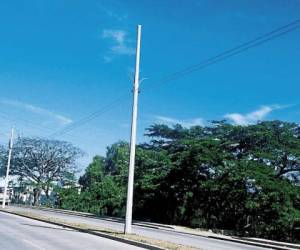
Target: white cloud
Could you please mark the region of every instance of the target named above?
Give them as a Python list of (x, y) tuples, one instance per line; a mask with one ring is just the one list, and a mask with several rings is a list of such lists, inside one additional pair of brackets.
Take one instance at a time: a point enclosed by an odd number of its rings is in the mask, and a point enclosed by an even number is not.
[(108, 63), (112, 61), (113, 58), (109, 56), (105, 56), (103, 57), (104, 61), (104, 62)]
[(43, 108), (39, 107), (26, 103), (18, 101), (12, 100), (1, 100), (1, 103), (7, 105), (25, 110), (39, 115), (45, 116), (54, 120), (62, 125), (67, 125), (73, 122), (72, 121), (70, 118), (69, 118), (59, 114), (53, 112)]
[(275, 110), (282, 109), (289, 107), (290, 106), (284, 105), (286, 106), (280, 105), (274, 105), (268, 106), (264, 105), (266, 106), (262, 106), (258, 109), (252, 112), (246, 114), (234, 113), (227, 114), (224, 116), (225, 118), (230, 120), (231, 121), (235, 124), (244, 126), (245, 125), (252, 124), (258, 121), (260, 121), (264, 119), (268, 114)]
[(123, 21), (128, 18), (128, 14), (123, 14), (115, 12), (117, 11), (113, 11), (110, 9), (104, 8), (102, 9), (103, 11), (108, 17), (113, 19), (117, 21)]
[(111, 38), (115, 40), (118, 44), (123, 44), (125, 41), (126, 32), (122, 30), (115, 30), (109, 29), (105, 29), (102, 34), (103, 38)]
[(181, 120), (169, 117), (161, 116), (155, 116), (156, 120), (158, 123), (162, 123), (168, 125), (172, 125), (179, 124), (183, 126), (184, 127), (190, 128), (190, 127), (199, 125), (202, 126), (204, 125), (204, 120), (202, 118), (198, 118), (185, 120)]
[[(106, 29), (102, 31), (102, 38), (105, 39), (109, 39), (113, 41), (113, 45), (110, 46), (110, 54), (115, 55), (131, 55), (135, 54), (135, 49), (129, 45), (129, 43), (126, 39), (127, 35), (126, 31), (122, 30), (118, 30)], [(107, 62), (111, 61), (112, 58), (106, 55), (105, 54), (104, 59)]]

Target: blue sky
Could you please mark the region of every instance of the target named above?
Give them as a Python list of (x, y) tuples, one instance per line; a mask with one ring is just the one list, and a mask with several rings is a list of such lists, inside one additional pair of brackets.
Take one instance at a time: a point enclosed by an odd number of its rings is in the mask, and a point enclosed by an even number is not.
[(129, 140), (131, 101), (130, 95), (134, 65), (136, 25), (143, 24), (142, 41), (141, 78), (146, 78), (141, 85), (139, 117), (139, 141), (143, 141), (144, 129), (155, 122), (170, 124), (178, 122), (187, 127), (198, 124), (205, 124), (208, 120), (228, 118), (231, 122), (244, 125), (260, 120), (281, 119), (287, 121), (300, 122), (299, 83), (300, 29), (203, 70), (195, 72), (157, 88), (150, 89), (162, 77), (182, 69), (299, 18), (300, 8), (300, 1), (294, 0), (248, 0), (225, 1), (201, 0), (181, 1), (177, 0), (77, 1), (72, 0), (36, 1), (6, 1), (0, 2), (0, 120), (1, 124), (0, 139), (5, 142), (10, 126), (15, 125), (18, 134), (26, 136), (40, 136), (45, 137), (70, 125), (93, 112), (100, 109), (122, 95), (127, 94), (123, 102), (92, 121), (56, 138), (70, 141), (88, 153), (82, 164), (87, 163), (94, 154), (104, 154), (107, 146), (121, 139)]

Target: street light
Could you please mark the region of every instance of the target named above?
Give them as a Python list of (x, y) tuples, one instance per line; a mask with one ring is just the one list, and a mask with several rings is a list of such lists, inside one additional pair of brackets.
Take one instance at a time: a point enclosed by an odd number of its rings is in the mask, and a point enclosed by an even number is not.
[(7, 189), (9, 178), (9, 173), (11, 158), (12, 153), (13, 143), (14, 127), (13, 129), (12, 127), (11, 134), (9, 141), (9, 145), (8, 158), (7, 164), (6, 175), (4, 186), (4, 191), (2, 203), (2, 208), (5, 208), (6, 199), (7, 193)]

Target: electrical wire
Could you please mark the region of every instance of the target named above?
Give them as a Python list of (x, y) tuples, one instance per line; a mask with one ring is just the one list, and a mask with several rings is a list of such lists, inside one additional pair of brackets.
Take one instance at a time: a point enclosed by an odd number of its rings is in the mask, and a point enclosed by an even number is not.
[[(273, 30), (257, 37), (251, 40), (229, 49), (222, 52), (199, 63), (192, 65), (174, 73), (170, 74), (163, 78), (158, 81), (152, 83), (152, 85), (148, 85), (142, 89), (145, 90), (151, 90), (159, 87), (171, 81), (176, 80), (196, 71), (198, 71), (223, 61), (231, 57), (235, 56), (244, 52), (248, 50), (259, 46), (270, 41), (287, 34), (295, 30), (300, 28), (300, 18), (294, 21)], [(69, 126), (50, 135), (50, 137), (62, 136), (98, 117), (109, 111), (123, 102), (124, 98), (128, 98), (129, 94), (125, 94), (116, 99), (102, 108), (79, 120)]]
[(189, 74), (203, 69), (211, 65), (215, 64), (246, 51), (252, 48), (257, 47), (263, 44), (282, 36), (295, 30), (300, 28), (300, 25), (295, 26), (278, 33), (278, 31), (283, 29), (283, 27), (287, 28), (294, 25), (291, 24), (299, 23), (300, 24), (300, 20), (293, 22), (289, 25), (286, 25), (276, 30), (268, 33), (250, 41), (242, 44), (231, 49), (225, 51), (215, 56), (209, 58), (199, 63), (188, 67), (183, 70), (177, 72), (169, 75), (166, 77), (154, 83), (151, 86), (143, 88), (148, 90), (156, 88), (163, 84), (170, 82), (183, 77)]
[[(59, 130), (50, 135), (49, 137), (54, 137), (61, 136), (81, 126), (98, 117), (104, 114), (117, 106), (126, 100), (128, 100), (123, 98), (126, 96), (124, 95), (123, 95), (118, 98), (117, 98), (112, 102), (108, 104), (100, 109), (86, 116), (67, 127), (61, 130)], [(126, 94), (127, 97), (129, 95), (127, 94)]]
[(15, 123), (20, 122), (28, 126), (33, 127), (37, 129), (42, 130), (45, 132), (49, 133), (52, 129), (48, 128), (49, 127), (42, 126), (33, 122), (29, 120), (24, 119), (19, 117), (20, 118), (13, 118), (8, 114), (5, 112), (0, 112), (0, 116), (6, 119), (8, 119), (13, 122)]

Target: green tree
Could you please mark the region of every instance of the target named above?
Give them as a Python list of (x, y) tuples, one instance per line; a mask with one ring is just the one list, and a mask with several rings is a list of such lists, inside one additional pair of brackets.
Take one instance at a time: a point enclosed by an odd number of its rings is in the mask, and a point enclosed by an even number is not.
[[(134, 207), (134, 218), (188, 226), (232, 230), (241, 235), (264, 237), (272, 239), (294, 241), (299, 240), (300, 208), (300, 129), (297, 124), (277, 121), (260, 122), (256, 124), (245, 126), (236, 126), (223, 121), (214, 121), (207, 126), (197, 126), (189, 128), (185, 128), (178, 124), (172, 127), (156, 124), (147, 129), (146, 135), (150, 138), (148, 142), (137, 146), (135, 168)], [(69, 206), (76, 207), (73, 201), (77, 199), (86, 205), (80, 210), (101, 214), (123, 216), (124, 212), (127, 183), (129, 152), (129, 145), (125, 142), (118, 142), (107, 148), (107, 153), (105, 157), (95, 157), (80, 180), (83, 190), (80, 195), (70, 191), (63, 191), (67, 194), (61, 198)]]
[(80, 198), (84, 197), (86, 198), (85, 202), (88, 212), (92, 212), (97, 214), (113, 216), (111, 215), (121, 215), (123, 211), (123, 205), (125, 197), (124, 189), (114, 176), (110, 173), (106, 173), (107, 165), (106, 159), (104, 157), (96, 156), (91, 164), (87, 168), (84, 175), (79, 178), (79, 184), (83, 187), (81, 195), (80, 193)]
[[(35, 187), (34, 192), (34, 205), (38, 205), (41, 192), (43, 189), (48, 199), (49, 195), (49, 190), (53, 183), (63, 181), (67, 175), (71, 174), (77, 171), (76, 159), (82, 155), (82, 151), (68, 142), (36, 138), (31, 138), (21, 137), (16, 140), (12, 153), (12, 159), (11, 163), (10, 174), (27, 181), (31, 183), (31, 185)], [(7, 155), (4, 149), (1, 156), (1, 168), (6, 170)]]
[(163, 180), (160, 188), (162, 196), (156, 195), (158, 209), (164, 216), (162, 221), (200, 227), (219, 228), (238, 231), (243, 234), (280, 239), (296, 240), (296, 233), (293, 226), (299, 219), (299, 187), (295, 185), (299, 182), (299, 156), (300, 149), (299, 128), (297, 124), (277, 121), (269, 122), (262, 122), (254, 125), (244, 126), (234, 126), (222, 121), (214, 122), (211, 126), (203, 127), (198, 126), (187, 129), (177, 125), (172, 128), (164, 125), (155, 125), (150, 127), (147, 133), (152, 139), (146, 148), (167, 150), (171, 161), (174, 166)]

